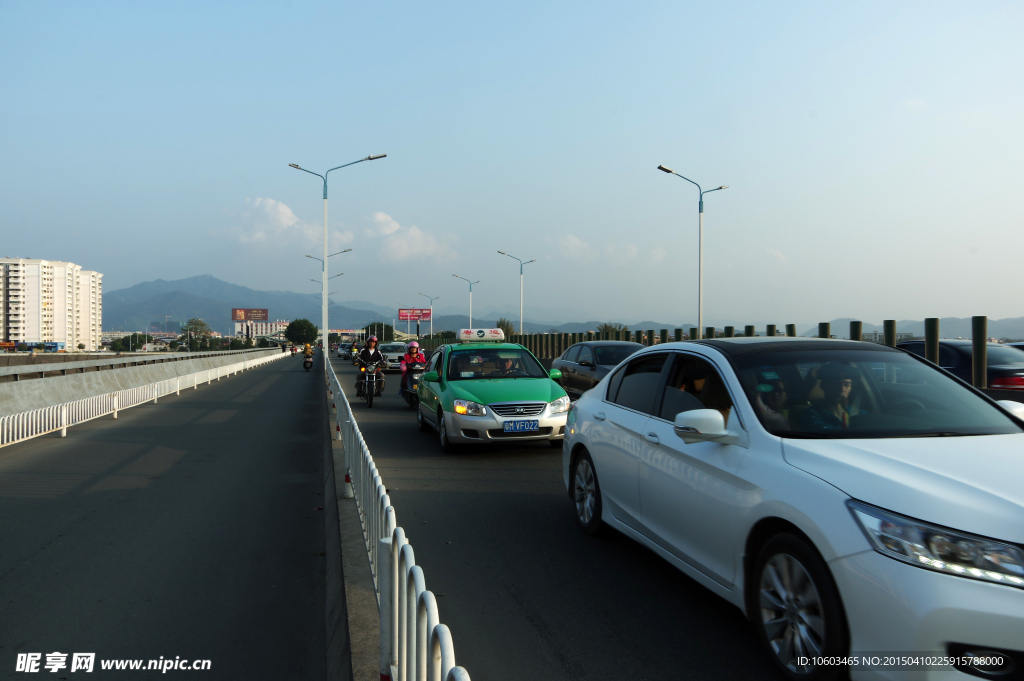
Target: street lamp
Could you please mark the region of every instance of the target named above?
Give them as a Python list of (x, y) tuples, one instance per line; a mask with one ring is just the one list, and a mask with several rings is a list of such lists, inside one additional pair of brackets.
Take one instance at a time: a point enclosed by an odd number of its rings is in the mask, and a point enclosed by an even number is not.
[(453, 277), (459, 278), (469, 282), (469, 327), (472, 328), (472, 288), (475, 283), (480, 283), (480, 281), (473, 282), (466, 278), (455, 274), (453, 274)]
[[(327, 276), (328, 272), (327, 261), (330, 256), (327, 252), (328, 248), (328, 184), (327, 177), (332, 171), (366, 161), (375, 160), (386, 157), (387, 154), (371, 155), (353, 162), (329, 169), (322, 175), (305, 169), (294, 163), (289, 164), (290, 167), (315, 175), (323, 180), (323, 258), (321, 259), (323, 270), (322, 324), (326, 338), (328, 326), (328, 307)], [(352, 249), (347, 249), (339, 253), (347, 252)]]
[(520, 325), (519, 330), (520, 334), (524, 334), (523, 323), (523, 266), (537, 261), (533, 260), (524, 262), (520, 259), (505, 252), (499, 250), (498, 253), (517, 260), (520, 264)]
[(693, 184), (698, 188), (699, 193), (699, 257), (698, 308), (697, 333), (698, 339), (703, 337), (704, 330), (703, 323), (703, 297), (702, 293), (703, 285), (703, 194), (728, 188), (729, 186), (725, 185), (709, 190), (701, 190), (700, 185), (668, 168), (660, 164), (657, 168), (663, 172), (677, 176)]
[(433, 315), (432, 311), (433, 301), (440, 298), (440, 296), (434, 297), (428, 296), (425, 294), (419, 293), (417, 294), (428, 298), (430, 301), (431, 318), (430, 323), (430, 331), (431, 339), (433, 339), (433, 329), (432, 327)]

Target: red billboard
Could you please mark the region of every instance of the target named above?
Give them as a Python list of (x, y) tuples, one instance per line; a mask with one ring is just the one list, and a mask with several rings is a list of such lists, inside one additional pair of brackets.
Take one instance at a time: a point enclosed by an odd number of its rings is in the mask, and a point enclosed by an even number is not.
[(431, 321), (431, 308), (421, 309), (410, 308), (408, 309), (399, 309), (399, 315), (398, 319), (402, 321)]
[(236, 308), (232, 308), (232, 321), (268, 321), (268, 309)]

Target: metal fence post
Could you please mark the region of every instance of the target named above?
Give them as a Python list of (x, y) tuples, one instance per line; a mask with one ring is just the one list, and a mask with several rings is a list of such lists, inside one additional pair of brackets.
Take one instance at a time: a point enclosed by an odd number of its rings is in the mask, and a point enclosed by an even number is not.
[(654, 330), (650, 328), (647, 332), (647, 345), (652, 346), (655, 344), (654, 337), (655, 339)]
[(766, 335), (770, 337), (775, 337), (777, 334), (777, 328), (775, 324), (768, 324), (766, 327)]
[(668, 333), (667, 329), (662, 329), (660, 332), (660, 342), (664, 344), (668, 342)]
[(818, 323), (818, 338), (831, 338), (830, 323)]
[(688, 337), (689, 335), (689, 340), (694, 340), (698, 339), (698, 329), (695, 327), (690, 327)]
[(639, 344), (643, 344), (643, 331), (638, 329), (634, 333), (634, 338), (635, 342)]
[(937, 365), (939, 364), (939, 318), (925, 318), (925, 358), (929, 361)]
[(716, 328), (712, 326), (705, 327), (705, 332), (704, 337), (713, 339), (717, 337)]
[(682, 342), (683, 338), (683, 330), (680, 328), (676, 328), (674, 331), (674, 342)]
[(976, 388), (987, 388), (987, 316), (972, 316), (972, 362), (973, 384)]
[(176, 395), (180, 397), (180, 385), (181, 381), (180, 376), (176, 378)]
[(786, 337), (797, 337), (796, 325), (794, 324), (786, 324)]
[(68, 421), (67, 414), (67, 405), (63, 404), (61, 407), (61, 437), (63, 438), (67, 436), (67, 425)]
[(895, 347), (896, 343), (896, 336), (897, 332), (896, 327), (896, 320), (883, 320), (884, 338), (884, 344), (891, 347)]
[(744, 335), (747, 337), (752, 337), (756, 335), (756, 330), (754, 325), (745, 325), (744, 330)]
[(378, 539), (378, 585), (380, 597), (379, 605), (380, 623), (380, 632), (379, 636), (380, 646), (379, 668), (382, 679), (391, 677), (390, 664), (392, 652), (391, 629), (392, 596), (391, 561), (391, 537)]
[(117, 391), (113, 395), (113, 407), (112, 418), (117, 420), (118, 416), (118, 407), (119, 401)]
[(735, 327), (730, 325), (723, 328), (723, 337), (731, 338), (735, 336)]
[(850, 340), (861, 341), (863, 337), (862, 333), (863, 325), (861, 321), (850, 321)]

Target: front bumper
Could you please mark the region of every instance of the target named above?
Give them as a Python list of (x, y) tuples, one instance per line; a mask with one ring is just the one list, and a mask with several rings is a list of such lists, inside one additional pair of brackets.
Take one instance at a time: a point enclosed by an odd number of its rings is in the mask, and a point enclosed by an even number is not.
[[(486, 416), (477, 416), (461, 415), (450, 412), (444, 412), (446, 429), (449, 439), (454, 443), (465, 443), (560, 440), (564, 437), (567, 413), (551, 415), (546, 408), (544, 412), (537, 416), (521, 417), (501, 417), (488, 408)], [(539, 430), (516, 433), (503, 433), (504, 421), (525, 420), (537, 419)]]
[[(1024, 667), (1024, 589), (979, 581), (918, 568), (886, 557), (872, 550), (835, 560), (829, 565), (840, 592), (850, 628), (851, 654), (890, 651), (894, 653), (948, 655), (947, 644), (968, 644), (982, 648), (993, 648), (1023, 652), (1015, 657), (1017, 669)], [(863, 670), (851, 669), (851, 679), (968, 680), (975, 677), (949, 667), (941, 670), (916, 671), (894, 668)]]

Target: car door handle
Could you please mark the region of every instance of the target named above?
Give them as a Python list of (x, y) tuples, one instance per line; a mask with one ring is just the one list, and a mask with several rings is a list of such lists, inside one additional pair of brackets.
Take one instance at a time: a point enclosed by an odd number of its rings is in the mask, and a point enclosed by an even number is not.
[(644, 437), (647, 441), (653, 444), (660, 444), (660, 440), (657, 435), (653, 432), (648, 432)]
[(598, 419), (599, 420), (606, 420), (606, 416), (604, 412), (598, 412), (594, 413), (594, 418)]

